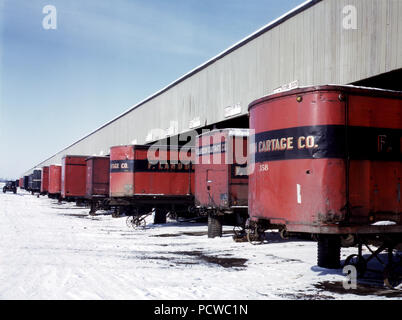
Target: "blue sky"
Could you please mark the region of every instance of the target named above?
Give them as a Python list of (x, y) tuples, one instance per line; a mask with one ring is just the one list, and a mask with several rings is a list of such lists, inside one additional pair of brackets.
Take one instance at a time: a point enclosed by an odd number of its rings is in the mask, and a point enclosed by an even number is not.
[[(126, 0), (107, 1), (97, 0), (0, 0), (0, 177), (15, 178), (32, 167), (123, 112), (133, 105), (181, 76), (304, 1), (300, 0), (150, 0), (146, 1)], [(57, 30), (46, 30), (42, 27), (43, 7), (50, 4), (57, 8)]]

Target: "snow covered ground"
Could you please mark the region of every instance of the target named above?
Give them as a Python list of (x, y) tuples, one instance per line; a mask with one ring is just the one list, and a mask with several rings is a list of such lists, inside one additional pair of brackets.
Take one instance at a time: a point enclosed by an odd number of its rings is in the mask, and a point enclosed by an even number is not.
[[(172, 221), (165, 225), (153, 226), (151, 217), (147, 229), (134, 229), (127, 227), (125, 218), (113, 218), (109, 215), (88, 216), (88, 209), (78, 207), (71, 203), (58, 205), (57, 201), (42, 197), (38, 198), (18, 189), (18, 194), (0, 193), (0, 299), (402, 299), (402, 293), (389, 290), (383, 287), (380, 279), (359, 283), (356, 290), (344, 290), (342, 284), (345, 278), (341, 270), (329, 270), (316, 267), (316, 242), (298, 240), (284, 241), (274, 231), (268, 235), (269, 244), (254, 246), (248, 243), (235, 243), (231, 236), (231, 227), (225, 227), (225, 236), (220, 239), (208, 239), (206, 235), (206, 225), (198, 223), (179, 223)], [(357, 251), (353, 249), (342, 249), (342, 258)]]

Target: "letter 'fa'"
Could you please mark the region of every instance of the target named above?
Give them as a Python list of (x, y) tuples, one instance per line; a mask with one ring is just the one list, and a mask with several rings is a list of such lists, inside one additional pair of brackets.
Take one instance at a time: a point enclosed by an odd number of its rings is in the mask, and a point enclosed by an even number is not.
[(48, 14), (43, 18), (42, 22), (42, 25), (45, 30), (53, 29), (57, 29), (57, 11), (55, 6), (51, 5), (46, 5), (45, 7), (44, 5), (42, 12), (44, 14)]

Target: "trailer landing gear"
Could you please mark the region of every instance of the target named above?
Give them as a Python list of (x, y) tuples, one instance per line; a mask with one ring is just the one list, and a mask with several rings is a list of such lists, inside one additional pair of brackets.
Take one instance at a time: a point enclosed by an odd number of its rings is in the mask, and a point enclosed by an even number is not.
[(96, 203), (95, 202), (91, 202), (90, 204), (90, 208), (89, 215), (94, 216), (96, 215), (97, 207)]
[(319, 235), (318, 238), (317, 263), (319, 267), (331, 269), (336, 269), (340, 268), (340, 256), (341, 246), (340, 237), (331, 235)]
[(221, 216), (209, 213), (208, 216), (208, 238), (222, 237), (222, 228), (223, 230), (222, 223), (223, 217)]
[(167, 213), (166, 211), (162, 209), (157, 208), (155, 209), (154, 218), (154, 224), (166, 224), (167, 218)]
[(390, 263), (385, 267), (384, 272), (384, 283), (386, 287), (393, 289), (402, 290), (402, 260), (399, 256), (399, 261), (394, 261)]
[[(127, 217), (126, 223), (128, 227), (139, 228), (139, 227), (144, 228), (146, 227), (146, 218), (152, 214), (152, 211), (147, 212), (145, 211), (141, 211), (135, 208), (130, 210), (132, 211), (127, 211), (126, 214), (130, 216)], [(156, 207), (154, 214), (154, 224), (166, 224), (167, 216), (167, 212), (165, 209), (157, 208)]]
[[(396, 247), (400, 240), (387, 237), (387, 238), (382, 239), (380, 246), (375, 250), (371, 249), (366, 238), (360, 237), (358, 240), (358, 254), (353, 254), (347, 257), (345, 261), (344, 266), (350, 265), (355, 267), (357, 271), (357, 276), (361, 278), (368, 270), (374, 273), (378, 273), (380, 271), (367, 268), (369, 261), (375, 259), (384, 267), (383, 272), (384, 285), (388, 288), (402, 290), (402, 257), (396, 253), (394, 256), (394, 248)], [(366, 258), (362, 255), (363, 245), (372, 253)], [(387, 252), (388, 260), (386, 264), (379, 256), (382, 252)]]
[(236, 242), (246, 242), (248, 241), (247, 236), (246, 229), (242, 226), (235, 226), (233, 229), (233, 234), (234, 232), (233, 239)]
[(261, 223), (256, 222), (249, 219), (246, 222), (245, 227), (246, 237), (247, 241), (254, 245), (259, 245), (265, 242), (265, 232), (268, 228), (267, 226)]
[(126, 222), (126, 223), (128, 227), (137, 228), (145, 228), (146, 226), (146, 217), (150, 215), (151, 214), (146, 214), (148, 215), (136, 216), (128, 216)]
[(110, 206), (108, 200), (109, 199), (89, 199), (90, 208), (89, 215), (94, 216), (95, 216), (97, 211), (100, 210), (110, 210)]

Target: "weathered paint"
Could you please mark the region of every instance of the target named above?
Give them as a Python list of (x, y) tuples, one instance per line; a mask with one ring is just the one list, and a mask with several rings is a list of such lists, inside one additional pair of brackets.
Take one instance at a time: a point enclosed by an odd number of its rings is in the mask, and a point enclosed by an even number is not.
[(49, 167), (47, 166), (43, 167), (42, 168), (41, 184), (40, 191), (42, 193), (47, 193), (49, 188)]
[(116, 146), (111, 148), (110, 153), (110, 197), (131, 197), (136, 195), (145, 196), (156, 196), (160, 197), (169, 196), (187, 196), (193, 194), (194, 186), (194, 173), (191, 163), (185, 164), (174, 160), (183, 159), (178, 148), (172, 148), (168, 151), (160, 149), (155, 155), (157, 158), (167, 160), (167, 163), (159, 162), (154, 164), (152, 153), (148, 154), (149, 146), (130, 145), (128, 146)]
[[(196, 206), (208, 209), (227, 210), (235, 206), (247, 207), (248, 199), (247, 153), (247, 146), (248, 130), (231, 129), (223, 129), (221, 130), (216, 130), (197, 136), (196, 141), (195, 189), (195, 202)], [(235, 134), (230, 134), (231, 130)]]
[(91, 157), (86, 159), (86, 197), (90, 198), (98, 196), (109, 196), (109, 190), (110, 168), (110, 157)]
[(385, 220), (396, 221), (397, 225), (386, 230), (402, 230), (402, 205), (399, 192), (402, 173), (402, 93), (337, 86), (322, 86), (294, 90), (260, 99), (250, 105), (250, 129), (255, 129), (251, 158), (256, 167), (249, 177), (249, 193), (250, 215), (254, 220), (263, 219), (275, 224), (285, 225), (288, 231), (327, 233), (356, 231), (364, 227), (366, 231), (376, 229), (366, 227), (374, 222)]
[(63, 157), (62, 162), (61, 187), (61, 194), (62, 198), (75, 197), (73, 198), (85, 197), (86, 191), (86, 161), (87, 156), (73, 156), (70, 155)]
[(61, 190), (61, 166), (57, 165), (50, 165), (49, 168), (49, 182), (48, 193), (51, 194), (60, 194)]

